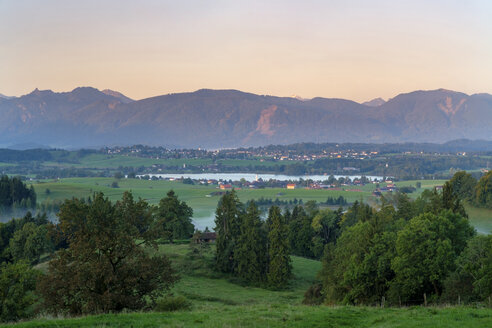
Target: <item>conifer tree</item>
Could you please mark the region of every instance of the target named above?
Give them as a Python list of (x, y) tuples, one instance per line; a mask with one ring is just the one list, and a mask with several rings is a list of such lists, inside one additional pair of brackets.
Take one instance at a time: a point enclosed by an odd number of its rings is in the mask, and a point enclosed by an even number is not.
[(191, 219), (193, 215), (193, 210), (184, 201), (180, 201), (172, 189), (167, 193), (167, 197), (161, 199), (157, 208), (158, 219), (163, 231), (163, 236), (168, 239), (172, 243), (174, 239), (183, 239), (191, 237), (194, 231), (194, 226)]
[(234, 190), (231, 192), (227, 192), (220, 200), (216, 212), (215, 224), (216, 224), (215, 230), (217, 234), (216, 245), (216, 267), (218, 271), (233, 273), (235, 268), (234, 259), (234, 249), (240, 234), (240, 219), (243, 211), (242, 208), (243, 206), (240, 202)]
[(269, 256), (269, 260), (267, 277), (269, 285), (274, 288), (280, 288), (284, 287), (291, 275), (292, 268), (289, 253), (288, 230), (286, 223), (278, 207), (274, 206), (270, 210), (268, 219), (270, 223), (268, 238), (269, 251), (268, 249)]
[(235, 264), (238, 276), (249, 282), (254, 282), (258, 283), (264, 281), (266, 272), (267, 264), (266, 237), (263, 229), (259, 211), (255, 203), (252, 200), (249, 205), (241, 223), (240, 229), (241, 233), (238, 240), (234, 255)]
[(315, 235), (314, 230), (312, 227), (312, 217), (306, 214), (302, 206), (296, 206), (293, 210), (289, 224), (288, 233), (288, 238), (290, 242), (290, 247), (292, 254), (300, 256), (312, 258), (313, 257), (312, 246), (312, 240)]

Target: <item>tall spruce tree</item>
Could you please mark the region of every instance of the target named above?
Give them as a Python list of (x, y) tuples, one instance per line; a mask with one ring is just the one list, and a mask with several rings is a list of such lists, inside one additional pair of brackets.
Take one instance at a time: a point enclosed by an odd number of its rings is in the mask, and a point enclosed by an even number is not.
[(215, 230), (217, 234), (216, 245), (216, 267), (218, 271), (231, 273), (235, 271), (234, 255), (234, 251), (240, 232), (240, 225), (241, 215), (243, 215), (243, 206), (234, 190), (226, 193), (220, 200), (216, 212), (215, 224), (216, 224)]
[(292, 254), (304, 257), (308, 257), (310, 258), (314, 257), (312, 250), (312, 240), (315, 235), (314, 230), (311, 225), (312, 221), (312, 217), (307, 215), (303, 207), (298, 205), (293, 210), (289, 224), (288, 234), (288, 238), (290, 242), (290, 247)]
[(284, 218), (281, 214), (280, 210), (277, 206), (273, 206), (270, 210), (269, 215), (268, 222), (270, 222), (269, 226), (268, 241), (268, 252), (269, 258), (267, 278), (268, 279), (268, 283), (271, 287), (279, 289), (284, 287), (291, 276), (291, 272), (292, 268), (289, 253), (288, 228)]
[(249, 205), (241, 223), (240, 230), (240, 235), (235, 249), (234, 258), (237, 275), (246, 281), (258, 283), (264, 281), (268, 263), (267, 258), (266, 241), (265, 230), (263, 230), (259, 211), (255, 203), (252, 200)]

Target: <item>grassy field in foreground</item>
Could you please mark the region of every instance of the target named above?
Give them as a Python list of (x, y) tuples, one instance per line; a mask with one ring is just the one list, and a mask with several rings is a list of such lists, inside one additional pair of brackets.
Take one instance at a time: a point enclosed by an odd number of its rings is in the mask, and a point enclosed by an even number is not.
[[(389, 308), (338, 306), (306, 306), (301, 304), (304, 292), (313, 281), (322, 264), (318, 261), (293, 256), (293, 268), (294, 278), (286, 291), (272, 291), (260, 288), (242, 286), (219, 274), (215, 274), (207, 265), (197, 267), (189, 259), (190, 245), (161, 245), (159, 251), (169, 256), (182, 277), (172, 290), (173, 294), (184, 296), (192, 302), (192, 310), (162, 313), (155, 312), (112, 314), (63, 319), (56, 319), (44, 317), (31, 321), (5, 326), (18, 328), (29, 327), (471, 327), (478, 328), (492, 326), (492, 310), (486, 308), (456, 307), (427, 307)], [(211, 250), (205, 253), (206, 263), (211, 263)]]
[(13, 327), (159, 327), (323, 327), (443, 327), (470, 327), (479, 328), (492, 327), (492, 310), (459, 307), (449, 308), (424, 308), (420, 307), (387, 309), (363, 307), (328, 307), (324, 306), (316, 307), (271, 304), (265, 305), (205, 307), (188, 311), (181, 311), (170, 313), (146, 313), (110, 314), (70, 319), (44, 320), (37, 320), (18, 324)]

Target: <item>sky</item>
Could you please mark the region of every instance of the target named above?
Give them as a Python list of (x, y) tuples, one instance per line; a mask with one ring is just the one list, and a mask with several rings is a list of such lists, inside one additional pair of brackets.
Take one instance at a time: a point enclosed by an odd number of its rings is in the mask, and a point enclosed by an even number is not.
[(0, 93), (11, 96), (27, 94), (36, 88), (58, 91), (69, 91), (80, 85), (119, 91), (134, 99), (207, 88), (214, 89), (234, 89), (261, 94), (284, 96), (343, 98), (361, 102), (378, 97), (386, 99), (405, 92), (443, 88), (472, 94), (492, 91), (492, 1), (418, 0), (406, 1), (306, 0), (302, 1), (182, 0), (176, 1), (72, 0), (0, 0)]

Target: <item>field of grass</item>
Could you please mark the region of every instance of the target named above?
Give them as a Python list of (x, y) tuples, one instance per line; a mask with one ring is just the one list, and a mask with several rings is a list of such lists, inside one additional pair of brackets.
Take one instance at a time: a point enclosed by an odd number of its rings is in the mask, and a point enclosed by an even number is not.
[(463, 327), (485, 328), (492, 326), (492, 310), (461, 307), (445, 308), (388, 308), (350, 307), (329, 307), (323, 306), (317, 307), (269, 304), (258, 305), (234, 306), (227, 305), (218, 307), (214, 306), (198, 308), (191, 311), (181, 311), (169, 313), (142, 313), (110, 314), (68, 319), (60, 319), (50, 320), (44, 319), (21, 323), (9, 327), (128, 327), (274, 327), (359, 327), (379, 327), (383, 328), (398, 327), (418, 327), (429, 328), (440, 327), (444, 328)]
[[(116, 170), (120, 167), (141, 167), (139, 166), (150, 167), (153, 165), (158, 165), (183, 167), (183, 165), (194, 166), (208, 165), (213, 164), (213, 160), (208, 158), (200, 159), (188, 159), (184, 158), (178, 159), (156, 159), (114, 154), (105, 154), (99, 153), (89, 154), (80, 158), (76, 157), (76, 153), (72, 152), (68, 156), (64, 157), (57, 156), (56, 152), (53, 152), (54, 157), (53, 161), (35, 162), (47, 167), (70, 168), (68, 167), (100, 170), (105, 169), (111, 169)], [(225, 166), (259, 166), (270, 167), (279, 164), (271, 161), (262, 161), (259, 159), (244, 160), (234, 159), (218, 159), (215, 164), (221, 164)], [(2, 163), (0, 160), (0, 167), (5, 166), (13, 166), (17, 164), (9, 163)], [(296, 163), (295, 161), (281, 162), (282, 165), (288, 165)]]
[(469, 216), (470, 220), (472, 224), (476, 228), (479, 233), (486, 234), (490, 234), (492, 231), (492, 209), (479, 208), (473, 207), (469, 205), (465, 205), (465, 208)]
[(88, 168), (104, 169), (109, 168), (116, 169), (121, 166), (124, 167), (137, 167), (142, 166), (149, 167), (154, 164), (172, 166), (183, 166), (183, 164), (192, 165), (205, 165), (213, 163), (211, 159), (156, 159), (137, 157), (120, 155), (90, 154), (79, 159), (77, 163), (57, 162), (44, 162), (43, 164), (47, 166), (60, 166), (65, 167)]
[[(181, 275), (181, 279), (172, 290), (172, 294), (184, 296), (193, 303), (191, 310), (164, 313), (150, 312), (111, 314), (61, 319), (41, 317), (35, 320), (6, 326), (19, 328), (28, 327), (477, 327), (490, 327), (492, 323), (492, 310), (487, 308), (455, 307), (415, 307), (393, 308), (339, 306), (306, 306), (301, 304), (304, 292), (313, 281), (321, 266), (320, 262), (297, 257), (293, 257), (293, 267), (294, 277), (288, 289), (281, 291), (272, 291), (261, 288), (242, 286), (219, 274), (214, 274), (212, 270), (206, 266), (201, 268), (193, 267), (193, 261), (189, 260), (190, 245), (161, 245), (159, 251), (168, 255)], [(205, 262), (210, 264), (212, 251), (205, 251)]]
[[(120, 199), (125, 190), (131, 190), (135, 197), (140, 197), (155, 205), (171, 188), (175, 191), (179, 198), (185, 201), (193, 208), (195, 221), (201, 229), (213, 226), (213, 214), (220, 196), (209, 197), (210, 193), (218, 190), (216, 186), (190, 185), (172, 181), (151, 181), (135, 179), (122, 179), (118, 181), (119, 188), (110, 188), (115, 179), (109, 178), (67, 178), (69, 179), (49, 180), (32, 183), (38, 196), (38, 202), (49, 200), (62, 200), (73, 197), (89, 197), (93, 192), (101, 191), (113, 201)], [(283, 200), (303, 199), (305, 201), (314, 200), (322, 203), (329, 197), (337, 197), (341, 195), (351, 202), (371, 197), (371, 191), (358, 192), (339, 190), (312, 190), (300, 189), (290, 190), (279, 188), (268, 188), (266, 189), (241, 189), (237, 190), (239, 198), (244, 202), (251, 199), (259, 199), (260, 197)], [(49, 193), (45, 192), (48, 188)]]

